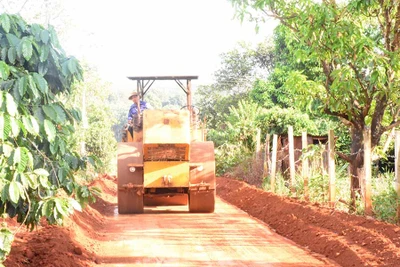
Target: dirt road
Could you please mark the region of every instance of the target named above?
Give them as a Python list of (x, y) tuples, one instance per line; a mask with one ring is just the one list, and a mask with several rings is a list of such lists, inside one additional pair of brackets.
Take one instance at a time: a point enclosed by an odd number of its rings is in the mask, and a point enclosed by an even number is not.
[(109, 216), (102, 232), (105, 240), (110, 240), (102, 243), (97, 254), (100, 266), (252, 266), (324, 266), (328, 265), (326, 260), (321, 260), (300, 248), (292, 242), (278, 235), (272, 231), (263, 223), (252, 218), (244, 212), (218, 199), (216, 206), (216, 212), (211, 214), (189, 214), (186, 206), (146, 208), (145, 214), (135, 215), (118, 215), (116, 211)]
[[(251, 186), (241, 181), (221, 177), (217, 178), (217, 192), (219, 197), (215, 214), (189, 214), (186, 207), (151, 209), (146, 209), (146, 214), (136, 215), (116, 215), (117, 200), (116, 177), (106, 175), (94, 181), (92, 185), (101, 189), (103, 193), (94, 204), (89, 206), (82, 212), (77, 212), (61, 226), (49, 226), (44, 222), (34, 232), (20, 231), (16, 237), (11, 254), (5, 263), (6, 267), (54, 267), (135, 266), (298, 266), (334, 266), (327, 258), (344, 267), (372, 266), (387, 267), (400, 266), (400, 227), (359, 216), (352, 215), (289, 198), (283, 198)], [(16, 228), (19, 224), (9, 221)]]

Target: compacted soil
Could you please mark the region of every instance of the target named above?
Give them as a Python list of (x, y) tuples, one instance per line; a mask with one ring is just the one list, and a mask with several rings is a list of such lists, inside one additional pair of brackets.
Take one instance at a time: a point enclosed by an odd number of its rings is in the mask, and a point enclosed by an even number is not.
[[(102, 197), (81, 212), (77, 212), (62, 226), (48, 226), (44, 220), (42, 225), (32, 232), (28, 232), (24, 228), (18, 232), (10, 255), (4, 264), (8, 267), (27, 266), (52, 266), (57, 267), (82, 266), (267, 266), (263, 263), (269, 260), (268, 266), (375, 266), (400, 266), (400, 226), (384, 223), (365, 217), (352, 215), (289, 198), (284, 198), (261, 190), (242, 181), (223, 177), (217, 178), (217, 195), (221, 198), (217, 201), (216, 216), (191, 214), (181, 208), (161, 211), (151, 210), (135, 218), (147, 224), (154, 224), (151, 228), (131, 229), (125, 224), (123, 217), (116, 216), (116, 198), (117, 192), (116, 177), (104, 175), (92, 183), (103, 191)], [(189, 229), (196, 231), (194, 222), (203, 223), (197, 233), (207, 232), (218, 223), (219, 235), (209, 237), (214, 241), (208, 247), (190, 233), (186, 236), (181, 235), (187, 230), (180, 226), (169, 227), (179, 215), (179, 220), (186, 220)], [(132, 240), (127, 237), (137, 235), (142, 247), (126, 252)], [(180, 244), (187, 248), (171, 257), (173, 251), (154, 251), (159, 250), (172, 249)], [(165, 223), (169, 232), (162, 233), (162, 239), (154, 239)], [(191, 259), (190, 264), (178, 264), (188, 253)], [(213, 261), (202, 261), (202, 255), (213, 256)], [(219, 258), (231, 251), (236, 258)], [(252, 259), (244, 260), (240, 258), (241, 254), (251, 255)], [(271, 236), (275, 236), (274, 231), (283, 237), (268, 241)], [(155, 223), (152, 215), (162, 218), (161, 223)], [(250, 238), (249, 244), (244, 247), (242, 238)], [(138, 256), (145, 253), (157, 255), (145, 258)], [(15, 230), (18, 226), (12, 221), (7, 222)], [(211, 225), (207, 223), (207, 216), (215, 220)], [(249, 233), (237, 230), (248, 226)], [(244, 211), (236, 212), (229, 203)], [(213, 247), (216, 241), (221, 242), (221, 247)], [(297, 256), (287, 257), (291, 251)], [(273, 250), (273, 256), (267, 256)]]

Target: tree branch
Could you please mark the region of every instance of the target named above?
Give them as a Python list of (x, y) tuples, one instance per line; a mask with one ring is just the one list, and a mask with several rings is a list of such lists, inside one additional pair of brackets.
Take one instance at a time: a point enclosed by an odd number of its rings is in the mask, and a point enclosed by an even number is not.
[(337, 151), (335, 153), (342, 159), (349, 163), (352, 163), (353, 160), (352, 157), (341, 152)]
[(389, 125), (385, 127), (382, 128), (382, 132), (385, 132), (390, 130), (400, 125), (400, 121), (395, 121), (393, 122)]
[(333, 80), (330, 75), (331, 71), (331, 69), (328, 63), (324, 60), (321, 61), (323, 67), (323, 71), (325, 75), (327, 78), (327, 83), (326, 83), (329, 87), (333, 82)]
[(21, 12), (29, 0), (26, 0), (23, 4), (18, 12), (18, 13), (22, 13)]
[(349, 62), (349, 66), (352, 68), (356, 75), (356, 78), (361, 87), (365, 93), (365, 96), (367, 100), (368, 98), (368, 94), (366, 93), (368, 93), (365, 87), (360, 79), (360, 74), (352, 62)]
[(338, 117), (345, 125), (349, 127), (354, 126), (354, 123), (352, 121), (348, 120), (348, 116), (345, 114), (337, 112), (333, 112), (327, 108), (325, 108), (324, 111), (326, 114)]
[[(390, 39), (391, 24), (390, 15), (390, 9), (391, 8), (387, 7), (384, 10), (384, 20), (385, 26), (384, 24), (385, 29), (383, 32), (385, 36), (384, 35), (386, 49), (389, 51), (393, 51), (392, 50)], [(385, 4), (384, 6), (386, 6)], [(390, 5), (386, 5), (388, 6)]]
[(393, 50), (393, 51), (397, 51), (399, 49), (400, 39), (400, 4), (398, 4), (396, 14), (395, 21), (395, 25), (393, 29), (394, 31), (394, 36), (392, 44)]
[(268, 16), (279, 20), (282, 24), (294, 31), (297, 32), (298, 32), (298, 29), (294, 27), (290, 24), (287, 21), (294, 18), (299, 15), (295, 13), (290, 16), (282, 16), (278, 15), (276, 11), (272, 9), (271, 10), (272, 14), (267, 12), (266, 10), (262, 9), (261, 11)]

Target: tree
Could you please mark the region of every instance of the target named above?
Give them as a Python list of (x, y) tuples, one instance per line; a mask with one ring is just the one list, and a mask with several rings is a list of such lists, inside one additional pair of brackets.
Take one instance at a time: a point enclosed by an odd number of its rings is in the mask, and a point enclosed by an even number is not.
[[(270, 70), (266, 80), (256, 80), (249, 95), (251, 99), (268, 110), (258, 118), (262, 123), (260, 125), (263, 133), (276, 134), (282, 134), (287, 133), (287, 125), (293, 125), (296, 135), (300, 135), (304, 131), (313, 135), (325, 135), (330, 128), (328, 127), (342, 128), (336, 127), (340, 121), (336, 118), (322, 113), (318, 108), (320, 100), (314, 98), (312, 102), (302, 101), (298, 101), (296, 96), (297, 92), (296, 87), (287, 83), (287, 77), (294, 71), (299, 71), (308, 78), (306, 80), (319, 80), (323, 74), (317, 61), (313, 60), (308, 60), (304, 62), (297, 60), (294, 54), (297, 50), (293, 49), (289, 50), (287, 42), (291, 40), (286, 38), (286, 33), (287, 29), (282, 25), (278, 25), (274, 30), (274, 34), (273, 39), (274, 43), (272, 52), (274, 56), (270, 62)], [(335, 131), (339, 137), (336, 144), (337, 151), (344, 151), (348, 152), (350, 147), (348, 142), (342, 142), (348, 140), (348, 133), (346, 129), (342, 131)], [(291, 46), (302, 46), (301, 43), (292, 43)]]
[(248, 44), (242, 42), (233, 50), (221, 55), (221, 67), (214, 74), (216, 82), (214, 84), (199, 87), (197, 95), (198, 99), (197, 104), (207, 119), (207, 123), (211, 128), (215, 128), (218, 124), (224, 121), (224, 116), (229, 113), (229, 106), (236, 106), (241, 99), (247, 98), (255, 80), (264, 77), (270, 68), (272, 59), (271, 48), (268, 42), (258, 44), (256, 48), (253, 48)]
[[(274, 30), (273, 43), (274, 41), (272, 52), (274, 56), (270, 62), (270, 70), (266, 81), (262, 80), (257, 80), (249, 96), (255, 101), (267, 108), (278, 106), (282, 108), (293, 108), (297, 109), (301, 112), (320, 117), (321, 113), (314, 107), (318, 106), (314, 103), (304, 103), (300, 101), (293, 101), (296, 96), (296, 90), (293, 90), (292, 86), (286, 83), (287, 78), (292, 71), (300, 71), (310, 80), (320, 79), (322, 72), (318, 65), (318, 62), (314, 60), (308, 60), (304, 62), (297, 60), (294, 53), (297, 49), (288, 49), (288, 45), (287, 42), (291, 43), (291, 46), (301, 46), (301, 43), (292, 43), (286, 39), (286, 33), (287, 29), (282, 25), (278, 25)], [(316, 98), (314, 102), (319, 101)]]
[(400, 2), (393, 0), (351, 0), (338, 3), (333, 0), (327, 0), (320, 2), (308, 0), (289, 1), (279, 0), (263, 0), (253, 1), (231, 0), (238, 10), (238, 15), (243, 19), (254, 10), (258, 15), (252, 17), (259, 22), (266, 16), (271, 16), (279, 20), (287, 30), (288, 48), (293, 51), (299, 61), (306, 62), (310, 60), (318, 62), (323, 75), (320, 80), (309, 81), (304, 74), (299, 72), (293, 73), (287, 82), (297, 90), (296, 100), (308, 103), (316, 99), (320, 99), (320, 107), (325, 113), (339, 118), (344, 124), (350, 128), (352, 144), (349, 154), (339, 154), (340, 157), (349, 162), (351, 175), (351, 197), (354, 202), (357, 194), (360, 190), (359, 170), (363, 167), (363, 132), (367, 127), (371, 129), (372, 147), (377, 146), (383, 133), (399, 125), (398, 117), (399, 113), (399, 79), (400, 63), (399, 56), (400, 34), (398, 30), (400, 23)]
[(230, 113), (226, 117), (226, 131), (229, 136), (229, 141), (232, 143), (239, 143), (250, 151), (254, 151), (255, 145), (257, 141), (256, 139), (257, 131), (260, 125), (258, 124), (257, 117), (263, 112), (262, 108), (253, 102), (244, 100), (240, 100), (237, 107), (233, 106), (229, 108)]
[[(77, 58), (67, 57), (59, 44), (56, 33), (52, 27), (46, 29), (38, 24), (27, 24), (19, 15), (10, 15), (3, 13), (0, 17), (0, 49), (1, 53), (0, 68), (0, 207), (2, 215), (7, 214), (10, 218), (17, 217), (17, 221), (28, 226), (32, 229), (44, 216), (50, 224), (61, 223), (64, 218), (93, 198), (93, 192), (86, 186), (79, 184), (74, 177), (75, 171), (86, 168), (91, 159), (82, 157), (71, 149), (71, 137), (75, 130), (75, 124), (81, 120), (80, 110), (72, 107), (68, 109), (64, 104), (72, 90), (73, 83), (82, 79), (82, 70)], [(8, 229), (1, 229), (0, 234), (3, 241), (0, 245), (0, 261), (4, 259), (9, 252), (13, 235)]]

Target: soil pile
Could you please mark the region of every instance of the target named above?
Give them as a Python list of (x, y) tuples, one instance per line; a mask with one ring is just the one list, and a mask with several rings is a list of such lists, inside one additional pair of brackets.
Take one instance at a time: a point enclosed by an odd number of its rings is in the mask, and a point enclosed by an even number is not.
[(400, 227), (398, 226), (377, 221), (371, 218), (353, 215), (289, 198), (280, 197), (247, 184), (243, 182), (227, 178), (218, 178), (218, 193), (220, 197), (266, 223), (279, 234), (314, 252), (324, 255), (343, 266), (400, 266)]

